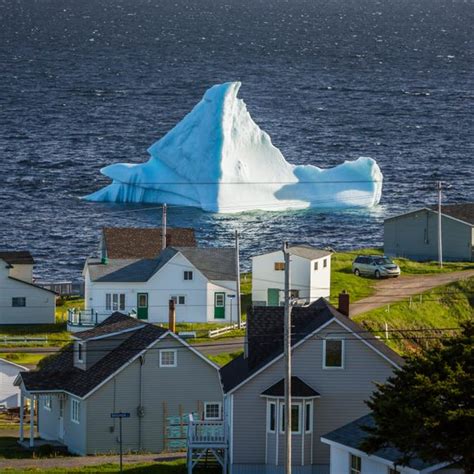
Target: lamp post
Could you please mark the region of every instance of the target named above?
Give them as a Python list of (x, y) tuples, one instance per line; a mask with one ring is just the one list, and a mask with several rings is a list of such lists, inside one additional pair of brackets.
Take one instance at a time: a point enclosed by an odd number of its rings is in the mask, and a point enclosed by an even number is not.
[(229, 297), (230, 303), (230, 322), (231, 326), (233, 323), (232, 306), (233, 301), (236, 297), (236, 295), (234, 294), (227, 294), (228, 299)]

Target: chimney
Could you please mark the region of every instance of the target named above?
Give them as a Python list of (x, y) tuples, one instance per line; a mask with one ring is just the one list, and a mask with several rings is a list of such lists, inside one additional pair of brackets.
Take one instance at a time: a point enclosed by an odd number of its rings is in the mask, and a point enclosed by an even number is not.
[(169, 301), (169, 330), (173, 332), (174, 334), (176, 331), (176, 318), (175, 301), (171, 299)]
[(348, 317), (349, 317), (350, 303), (350, 297), (349, 293), (347, 293), (345, 289), (339, 294), (338, 301), (338, 311), (344, 315)]

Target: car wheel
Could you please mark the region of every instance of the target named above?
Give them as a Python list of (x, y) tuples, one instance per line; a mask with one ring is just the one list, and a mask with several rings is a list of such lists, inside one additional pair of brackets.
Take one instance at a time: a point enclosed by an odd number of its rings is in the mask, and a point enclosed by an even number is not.
[(380, 279), (381, 275), (379, 270), (376, 270), (375, 273), (375, 277), (376, 279)]
[(354, 271), (354, 273), (356, 276), (360, 276), (360, 272), (359, 269), (356, 268)]

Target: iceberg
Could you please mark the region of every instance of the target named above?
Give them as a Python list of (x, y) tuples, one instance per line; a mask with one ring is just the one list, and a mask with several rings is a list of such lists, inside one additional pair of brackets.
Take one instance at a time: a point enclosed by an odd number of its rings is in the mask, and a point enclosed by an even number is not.
[(278, 211), (287, 209), (370, 207), (377, 205), (381, 197), (383, 176), (375, 160), (364, 157), (326, 169), (311, 165), (295, 165), (288, 163), (278, 148), (272, 144), (270, 136), (253, 121), (243, 100), (237, 97), (241, 82), (229, 82), (211, 87), (204, 95), (201, 101), (172, 129), (147, 150), (151, 157), (147, 162), (139, 164), (112, 164), (101, 169), (101, 173), (113, 180), (111, 184), (83, 198), (92, 201), (103, 201), (127, 203), (166, 203), (170, 205), (193, 206), (210, 212), (229, 213), (257, 210)]

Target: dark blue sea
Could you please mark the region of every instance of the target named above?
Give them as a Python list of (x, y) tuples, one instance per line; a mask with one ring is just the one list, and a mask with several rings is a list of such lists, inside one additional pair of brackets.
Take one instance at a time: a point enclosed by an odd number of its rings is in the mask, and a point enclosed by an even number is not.
[(109, 183), (99, 172), (101, 167), (116, 162), (141, 162), (148, 159), (146, 149), (191, 110), (208, 87), (219, 82), (239, 80), (243, 83), (240, 94), (257, 124), (269, 133), (288, 161), (328, 167), (363, 155), (377, 159), (385, 178), (381, 204), (374, 209), (332, 212), (313, 210), (280, 213), (258, 212), (236, 215), (216, 215), (189, 208), (169, 208), (169, 226), (194, 226), (201, 246), (231, 244), (235, 228), (241, 230), (243, 265), (248, 268), (250, 254), (279, 246), (283, 239), (339, 249), (382, 244), (384, 217), (436, 201), (435, 180), (442, 179), (448, 184), (444, 197), (447, 203), (474, 200), (473, 132), (474, 80), (474, 2), (439, 0), (1, 0), (0, 7), (0, 247), (5, 249), (30, 248), (37, 261), (37, 276), (46, 279), (78, 278), (85, 258), (96, 251), (101, 226), (160, 226), (160, 210), (148, 206), (87, 203), (78, 199)]

